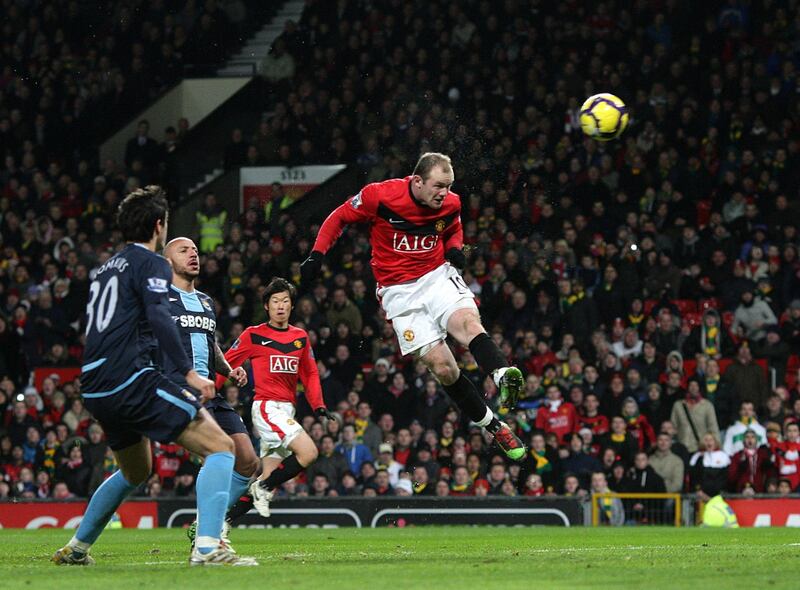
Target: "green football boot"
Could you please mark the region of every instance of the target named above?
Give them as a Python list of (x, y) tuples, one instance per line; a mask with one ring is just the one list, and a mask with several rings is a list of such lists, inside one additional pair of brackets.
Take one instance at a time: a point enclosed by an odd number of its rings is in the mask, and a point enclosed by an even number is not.
[(499, 380), (499, 401), (501, 409), (511, 410), (515, 407), (524, 389), (525, 384), (522, 373), (517, 367), (512, 366), (507, 368)]

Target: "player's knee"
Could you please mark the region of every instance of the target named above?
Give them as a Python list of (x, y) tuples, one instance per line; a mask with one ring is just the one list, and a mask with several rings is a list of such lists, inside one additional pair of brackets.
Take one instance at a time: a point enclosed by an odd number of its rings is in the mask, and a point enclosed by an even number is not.
[(307, 467), (314, 463), (318, 457), (319, 453), (317, 448), (313, 443), (303, 447), (301, 451), (298, 454), (298, 461), (303, 467)]
[(445, 386), (453, 384), (458, 379), (459, 373), (458, 366), (454, 363), (441, 362), (434, 365), (431, 370), (439, 382)]
[(470, 314), (465, 317), (464, 324), (464, 331), (467, 340), (471, 340), (476, 336), (486, 332), (482, 325), (480, 318), (477, 314)]
[(233, 454), (235, 451), (235, 446), (233, 440), (227, 435), (220, 431), (220, 433), (211, 440), (208, 441), (207, 454), (226, 452)]
[(312, 445), (309, 450), (309, 464), (310, 464), (316, 461), (319, 455), (319, 453), (318, 448), (314, 445)]

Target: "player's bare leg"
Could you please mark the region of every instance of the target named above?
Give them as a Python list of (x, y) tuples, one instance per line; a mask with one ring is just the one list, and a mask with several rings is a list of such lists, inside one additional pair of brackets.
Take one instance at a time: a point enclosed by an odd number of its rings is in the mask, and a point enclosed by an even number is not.
[(89, 549), (104, 529), (118, 507), (129, 493), (148, 478), (152, 469), (152, 460), (150, 440), (144, 437), (129, 447), (113, 452), (120, 469), (105, 481), (95, 492), (77, 531), (69, 543), (54, 554), (52, 561), (58, 565), (94, 565), (94, 560), (89, 554)]
[(274, 457), (262, 457), (262, 474), (250, 487), (250, 493), (253, 498), (253, 505), (263, 517), (270, 516), (269, 504), (273, 498), (276, 489), (285, 482), (291, 480), (315, 461), (318, 456), (318, 449), (309, 435), (305, 432), (300, 432), (287, 447), (291, 454), (282, 461)]
[(495, 418), (493, 412), (488, 407), (474, 384), (461, 373), (450, 349), (443, 341), (439, 341), (428, 350), (424, 350), (420, 358), (441, 384), (446, 392), (456, 403), (465, 415), (476, 424), (487, 429), (491, 433), (502, 450), (510, 459), (518, 461), (524, 458), (526, 450), (524, 445), (508, 426)]
[(491, 376), (499, 391), (500, 407), (509, 410), (514, 408), (524, 388), (524, 382), (522, 373), (517, 367), (509, 365), (501, 350), (483, 328), (478, 311), (473, 307), (455, 310), (447, 321), (447, 332), (461, 345), (469, 348), (479, 366), (483, 371)]

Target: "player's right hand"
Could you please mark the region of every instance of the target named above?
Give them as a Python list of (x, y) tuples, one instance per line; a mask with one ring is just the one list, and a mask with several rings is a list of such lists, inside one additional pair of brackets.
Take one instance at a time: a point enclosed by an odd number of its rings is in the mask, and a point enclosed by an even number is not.
[(466, 256), (461, 248), (454, 247), (447, 250), (445, 254), (445, 259), (454, 267), (459, 270), (463, 270), (466, 265)]
[(186, 380), (188, 385), (200, 393), (201, 397), (204, 402), (213, 399), (216, 394), (216, 388), (214, 382), (202, 376), (193, 369), (186, 374)]
[(340, 421), (337, 415), (324, 407), (316, 408), (315, 415), (319, 418), (325, 418), (328, 420), (332, 420), (338, 422)]
[(300, 269), (301, 275), (301, 280), (304, 285), (307, 285), (314, 281), (318, 277), (321, 270), (324, 254), (319, 251), (312, 251), (305, 261), (301, 265)]

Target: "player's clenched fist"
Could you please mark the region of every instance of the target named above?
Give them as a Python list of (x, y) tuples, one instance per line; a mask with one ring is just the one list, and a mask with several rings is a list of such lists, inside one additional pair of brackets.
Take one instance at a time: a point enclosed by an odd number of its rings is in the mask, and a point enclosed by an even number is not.
[(445, 258), (451, 265), (459, 270), (463, 270), (466, 265), (466, 257), (464, 253), (461, 248), (454, 247), (447, 250), (445, 254)]
[(301, 279), (304, 285), (307, 285), (317, 278), (321, 270), (323, 258), (322, 252), (318, 251), (312, 251), (305, 261), (301, 265), (300, 269), (301, 273)]
[(203, 401), (207, 401), (213, 399), (216, 394), (216, 390), (214, 382), (208, 379), (203, 377), (193, 369), (186, 374), (186, 381), (188, 385), (200, 393), (200, 395)]
[(238, 387), (242, 387), (246, 385), (248, 381), (247, 374), (242, 366), (232, 369), (228, 376)]

